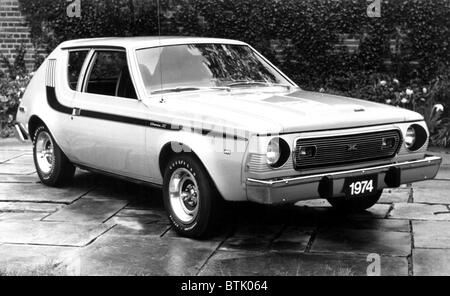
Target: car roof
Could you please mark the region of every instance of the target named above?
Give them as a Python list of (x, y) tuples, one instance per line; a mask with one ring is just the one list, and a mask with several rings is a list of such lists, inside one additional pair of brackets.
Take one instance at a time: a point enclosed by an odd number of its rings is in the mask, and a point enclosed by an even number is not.
[(63, 48), (95, 47), (99, 47), (103, 46), (108, 47), (122, 47), (130, 49), (145, 48), (147, 47), (164, 46), (182, 44), (209, 43), (234, 44), (246, 45), (246, 43), (236, 40), (217, 38), (195, 37), (165, 36), (146, 36), (144, 37), (107, 37), (99, 38), (77, 39), (63, 42), (59, 47)]

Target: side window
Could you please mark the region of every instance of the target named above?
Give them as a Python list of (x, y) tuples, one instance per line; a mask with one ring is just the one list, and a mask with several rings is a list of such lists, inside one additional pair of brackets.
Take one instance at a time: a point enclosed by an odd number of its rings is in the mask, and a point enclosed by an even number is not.
[(117, 51), (97, 51), (94, 57), (94, 63), (86, 83), (86, 92), (96, 94), (129, 98), (137, 98), (132, 82), (127, 64), (126, 56), (125, 52)]
[(83, 64), (89, 51), (87, 50), (81, 50), (77, 51), (70, 51), (69, 53), (68, 70), (68, 81), (69, 85), (72, 90), (76, 90), (79, 78)]

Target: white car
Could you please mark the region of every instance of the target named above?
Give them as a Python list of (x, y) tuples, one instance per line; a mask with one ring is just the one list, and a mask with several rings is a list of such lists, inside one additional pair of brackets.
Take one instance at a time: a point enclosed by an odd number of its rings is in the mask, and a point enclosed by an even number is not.
[(383, 189), (435, 177), (441, 162), (440, 158), (426, 154), (429, 133), (421, 115), (401, 108), (355, 99), (303, 90), (248, 44), (232, 40), (205, 38), (155, 37), (76, 39), (62, 43), (48, 57), (35, 74), (24, 95), (18, 110), (16, 129), (18, 138), (32, 141), (36, 168), (42, 183), (51, 186), (62, 186), (72, 179), (76, 167), (162, 187), (165, 206), (174, 228), (183, 236), (198, 237), (208, 235), (221, 218), (223, 201), (249, 201), (265, 204), (293, 204), (299, 200), (325, 198), (335, 207), (344, 211), (365, 210), (377, 202)]

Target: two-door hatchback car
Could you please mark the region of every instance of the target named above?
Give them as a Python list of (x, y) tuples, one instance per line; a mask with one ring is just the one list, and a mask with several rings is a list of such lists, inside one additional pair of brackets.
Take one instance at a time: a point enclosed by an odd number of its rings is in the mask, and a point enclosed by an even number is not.
[(62, 43), (50, 54), (31, 80), (18, 109), (16, 131), (18, 138), (32, 141), (35, 166), (42, 183), (51, 186), (63, 186), (72, 178), (76, 167), (162, 187), (164, 203), (173, 227), (183, 236), (198, 237), (209, 234), (221, 217), (223, 201), (249, 201), (265, 204), (293, 204), (300, 200), (324, 198), (335, 208), (346, 211), (364, 210), (375, 204), (385, 188), (433, 178), (437, 173), (442, 159), (426, 154), (429, 133), (422, 116), (412, 111), (362, 100), (302, 90), (284, 74), (248, 44), (238, 41), (222, 39), (181, 37), (132, 37), (74, 40)]

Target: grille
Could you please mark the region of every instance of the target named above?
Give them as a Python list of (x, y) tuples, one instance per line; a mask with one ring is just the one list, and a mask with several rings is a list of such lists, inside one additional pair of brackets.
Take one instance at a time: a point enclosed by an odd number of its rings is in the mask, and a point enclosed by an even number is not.
[[(400, 145), (401, 139), (400, 134), (398, 130), (390, 130), (386, 131), (330, 137), (303, 139), (297, 139), (294, 155), (294, 165), (297, 170), (301, 169), (332, 166), (359, 162), (391, 158), (395, 155)], [(300, 155), (300, 148), (306, 146), (315, 146), (315, 156), (310, 156)], [(382, 147), (383, 139), (392, 139), (393, 143), (392, 147)]]

